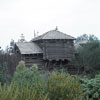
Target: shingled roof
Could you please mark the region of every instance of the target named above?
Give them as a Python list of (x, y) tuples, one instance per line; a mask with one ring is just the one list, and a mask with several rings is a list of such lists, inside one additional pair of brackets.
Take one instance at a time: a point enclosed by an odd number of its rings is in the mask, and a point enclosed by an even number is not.
[(52, 30), (45, 33), (44, 34), (37, 37), (31, 40), (34, 41), (44, 39), (70, 39), (74, 40), (75, 38), (71, 36), (59, 31), (56, 29), (57, 30)]
[(43, 53), (42, 49), (35, 43), (27, 42), (17, 42), (16, 45), (19, 49), (22, 55), (23, 54), (32, 54)]

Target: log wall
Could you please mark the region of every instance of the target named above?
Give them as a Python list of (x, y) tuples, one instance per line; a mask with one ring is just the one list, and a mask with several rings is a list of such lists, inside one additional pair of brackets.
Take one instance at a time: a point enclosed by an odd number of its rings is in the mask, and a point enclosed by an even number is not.
[(74, 52), (73, 40), (66, 40), (68, 41), (64, 40), (66, 41), (62, 40), (53, 40), (51, 41), (48, 40), (44, 41), (44, 46), (43, 50), (44, 52), (43, 57), (44, 59), (57, 60), (61, 59), (62, 60), (66, 59), (70, 60), (73, 56)]
[(34, 55), (30, 54), (32, 55), (22, 55), (22, 60), (26, 63), (24, 64), (28, 67), (32, 67), (33, 64), (36, 64), (37, 65), (39, 69), (43, 68), (44, 64), (43, 58), (43, 54), (32, 54)]
[[(24, 60), (25, 61), (25, 65), (28, 67), (30, 67), (34, 64), (36, 64), (42, 68), (44, 65), (45, 67), (45, 63), (49, 64), (45, 61), (47, 60), (51, 61), (53, 60), (57, 61), (62, 60), (62, 61), (66, 60), (70, 61), (74, 54), (74, 45), (73, 40), (63, 40), (65, 39), (61, 40), (54, 39), (52, 40), (39, 40), (34, 42), (38, 45), (39, 45), (39, 46), (43, 51), (43, 53), (39, 54), (32, 54), (28, 55), (30, 54), (21, 55), (21, 60)], [(15, 50), (17, 54), (20, 54), (18, 50), (20, 49), (16, 48), (16, 50)]]

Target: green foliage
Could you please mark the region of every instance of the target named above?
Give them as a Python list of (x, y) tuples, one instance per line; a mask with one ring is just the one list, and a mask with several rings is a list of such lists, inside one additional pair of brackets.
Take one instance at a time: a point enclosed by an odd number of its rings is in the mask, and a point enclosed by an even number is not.
[(75, 42), (78, 42), (86, 40), (89, 41), (94, 40), (98, 40), (98, 38), (96, 36), (92, 35), (82, 34), (84, 35), (82, 35), (78, 37), (77, 38)]
[(16, 72), (14, 74), (12, 81), (12, 83), (16, 83), (17, 86), (20, 87), (22, 86), (27, 87), (27, 83), (30, 87), (33, 87), (31, 88), (35, 90), (33, 91), (37, 91), (38, 90), (37, 94), (36, 95), (41, 93), (45, 91), (43, 90), (44, 88), (43, 87), (45, 86), (44, 81), (42, 78), (40, 74), (37, 70), (37, 66), (35, 65), (32, 66), (32, 69), (30, 69), (26, 67), (25, 66), (24, 62), (22, 61), (20, 62), (19, 63), (19, 64), (16, 68)]
[[(27, 86), (25, 86), (21, 85), (19, 89), (18, 85), (15, 84), (17, 83), (13, 83), (9, 86), (6, 85), (6, 84), (3, 86), (0, 85), (0, 100), (50, 100), (48, 98), (48, 94), (45, 94), (45, 95), (41, 92), (39, 95), (38, 92), (38, 90), (35, 90), (31, 87), (33, 87), (33, 84), (29, 85), (31, 84), (27, 84)], [(37, 97), (37, 93), (38, 95)]]
[[(37, 65), (32, 65), (34, 66), (30, 69), (26, 67), (23, 61), (21, 61), (17, 67), (13, 77), (12, 81), (9, 85), (5, 84), (2, 86), (0, 83), (0, 100), (84, 100), (82, 89), (80, 85), (79, 78), (76, 77), (78, 76), (72, 76), (68, 74), (67, 74), (63, 71), (56, 72), (52, 72), (49, 76), (47, 80), (44, 80), (39, 73), (37, 69), (38, 69)], [(88, 95), (85, 100), (89, 100)]]
[[(0, 61), (0, 81), (2, 85), (6, 82), (7, 82), (8, 69), (7, 63), (5, 62)], [(3, 56), (2, 58), (3, 54), (3, 50), (0, 46), (0, 58), (4, 59), (3, 58)]]
[(25, 67), (25, 65), (23, 61), (22, 61), (20, 62), (19, 63), (19, 64), (16, 68), (16, 72), (15, 72), (13, 77), (12, 82), (16, 82), (18, 85), (25, 84), (30, 83), (28, 84), (35, 83), (39, 83), (39, 81), (42, 85), (42, 78), (40, 74), (37, 70), (37, 66), (35, 65), (34, 64), (31, 70), (29, 68)]
[(85, 68), (91, 70), (91, 71), (100, 70), (100, 66), (99, 68), (100, 64), (100, 44), (99, 40), (92, 40), (88, 42), (81, 47), (80, 46), (77, 50), (77, 54), (78, 53), (74, 59), (74, 63), (77, 64), (83, 65)]
[(3, 85), (6, 81), (7, 83), (7, 75), (8, 71), (7, 64), (6, 62), (2, 64), (0, 64), (0, 81)]
[(47, 85), (48, 87), (47, 86), (48, 95), (50, 99), (51, 100), (82, 100), (82, 91), (80, 87), (79, 81), (78, 81), (77, 77), (69, 75), (68, 75), (64, 72), (58, 73), (60, 72), (55, 72), (51, 73), (51, 74), (48, 79)]
[[(99, 68), (100, 64), (100, 42), (96, 36), (92, 35), (90, 35), (84, 34), (80, 36), (76, 39), (76, 43), (77, 42), (81, 43), (80, 46), (77, 47), (76, 52), (77, 53), (73, 60), (72, 59), (72, 63), (80, 65), (85, 67), (85, 68), (88, 72), (92, 72), (98, 70), (100, 70), (100, 66)], [(87, 42), (82, 44), (80, 41), (84, 41), (85, 39)]]
[(96, 75), (95, 78), (91, 79), (86, 78), (88, 77), (82, 78), (80, 79), (81, 85), (82, 89), (83, 87), (83, 92), (85, 97), (89, 96), (90, 99), (95, 100), (100, 100), (100, 75)]
[(60, 67), (56, 67), (56, 69), (55, 67), (53, 71), (55, 72), (59, 72), (59, 73), (63, 72), (68, 73), (67, 68), (62, 67), (58, 68)]

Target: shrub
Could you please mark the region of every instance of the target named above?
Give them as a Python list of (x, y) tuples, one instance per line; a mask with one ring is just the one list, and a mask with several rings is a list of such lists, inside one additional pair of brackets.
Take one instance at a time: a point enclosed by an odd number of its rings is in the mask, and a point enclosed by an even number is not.
[(36, 65), (33, 65), (32, 69), (30, 69), (26, 67), (25, 66), (24, 62), (22, 61), (20, 62), (19, 63), (19, 64), (16, 68), (16, 72), (14, 74), (12, 81), (12, 83), (16, 83), (16, 84), (20, 89), (23, 85), (23, 87), (27, 87), (27, 84), (31, 86), (29, 87), (33, 87), (31, 88), (35, 91), (37, 91), (37, 97), (42, 91), (44, 94), (44, 85), (45, 87), (44, 80), (43, 81), (42, 77), (38, 71)]
[(40, 82), (41, 83), (43, 81), (41, 76), (39, 72), (37, 71), (36, 64), (35, 66), (33, 65), (32, 69), (30, 69), (26, 67), (25, 66), (24, 62), (22, 61), (20, 62), (19, 63), (19, 64), (16, 68), (16, 72), (15, 72), (13, 77), (12, 82), (16, 82), (18, 85), (30, 83), (30, 84), (33, 83), (39, 83)]
[(11, 83), (8, 87), (7, 85), (1, 86), (0, 84), (0, 100), (47, 100), (48, 98), (48, 96), (46, 92), (44, 95), (44, 89), (45, 89), (44, 87), (45, 85), (43, 80), (41, 76), (37, 70), (36, 64), (35, 66), (34, 64), (31, 70), (29, 68), (25, 67), (25, 65), (23, 61), (21, 61), (20, 63), (19, 61), (19, 65), (16, 68), (16, 72), (15, 72)]
[(82, 100), (82, 91), (80, 86), (79, 81), (77, 78), (77, 77), (69, 75), (64, 72), (58, 73), (60, 72), (54, 72), (49, 76), (47, 85), (48, 87), (47, 86), (48, 91), (47, 89), (48, 93), (48, 95), (50, 99), (51, 100)]
[(82, 78), (80, 79), (81, 85), (82, 89), (83, 87), (83, 92), (85, 97), (88, 96), (89, 96), (90, 99), (96, 100), (100, 100), (100, 75), (96, 75), (95, 78), (91, 79), (86, 78)]
[[(12, 81), (10, 85), (3, 85), (2, 87), (0, 83), (0, 100), (84, 100), (83, 94), (81, 89), (79, 80), (76, 76), (72, 76), (68, 74), (67, 74), (63, 71), (56, 72), (52, 72), (49, 76), (47, 80), (43, 80), (37, 69), (37, 66), (35, 65), (33, 65), (32, 69), (27, 68), (22, 60), (17, 67), (13, 77)], [(88, 97), (86, 97), (87, 99), (85, 100), (89, 100)]]
[(18, 87), (19, 86), (14, 83), (9, 86), (6, 85), (6, 84), (3, 86), (0, 85), (0, 100), (49, 100), (47, 96), (49, 95), (45, 94), (45, 95), (41, 92), (42, 93), (38, 94), (38, 96), (36, 95), (38, 91), (37, 91), (31, 88), (33, 87), (29, 84), (28, 83), (26, 87), (22, 85), (21, 86), (20, 88)]

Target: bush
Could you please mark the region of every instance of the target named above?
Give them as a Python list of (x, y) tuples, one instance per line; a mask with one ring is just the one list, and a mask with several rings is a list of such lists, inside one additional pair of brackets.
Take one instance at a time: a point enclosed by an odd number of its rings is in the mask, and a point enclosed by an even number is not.
[(0, 100), (49, 100), (47, 96), (49, 95), (45, 94), (45, 95), (41, 92), (42, 93), (38, 94), (38, 96), (36, 95), (38, 91), (37, 91), (31, 88), (33, 87), (31, 83), (31, 85), (29, 84), (28, 83), (26, 87), (22, 85), (21, 85), (20, 89), (17, 84), (14, 83), (9, 86), (6, 85), (6, 84), (3, 86), (0, 85)]
[(29, 68), (25, 67), (25, 65), (23, 61), (19, 62), (19, 64), (16, 68), (16, 72), (15, 72), (13, 77), (12, 82), (16, 82), (18, 85), (30, 83), (30, 84), (33, 83), (39, 83), (40, 81), (40, 84), (43, 80), (40, 74), (37, 70), (36, 65), (33, 65), (31, 71)]
[(96, 75), (95, 78), (91, 79), (86, 78), (82, 78), (80, 79), (81, 85), (82, 89), (83, 87), (83, 92), (85, 97), (89, 96), (90, 99), (96, 100), (100, 100), (100, 75)]
[(47, 100), (47, 93), (44, 92), (45, 86), (44, 82), (41, 76), (37, 70), (37, 66), (35, 65), (34, 64), (31, 70), (29, 68), (25, 67), (25, 65), (23, 61), (21, 61), (20, 63), (19, 61), (19, 65), (16, 68), (16, 72), (15, 72), (11, 83), (8, 87), (7, 85), (1, 86), (0, 84), (0, 100)]
[[(21, 61), (17, 67), (13, 77), (12, 81), (10, 85), (6, 85), (6, 84), (2, 86), (0, 83), (0, 100), (84, 100), (83, 94), (81, 89), (79, 80), (76, 76), (72, 76), (62, 71), (57, 72), (52, 72), (49, 76), (47, 80), (43, 80), (37, 69), (37, 66), (35, 65), (33, 65), (32, 69), (26, 68), (23, 61)], [(85, 100), (89, 100), (88, 98)]]
[(82, 91), (80, 86), (79, 81), (77, 78), (77, 77), (69, 75), (65, 75), (67, 74), (64, 72), (58, 73), (60, 72), (56, 73), (58, 72), (54, 72), (49, 76), (47, 85), (48, 87), (47, 86), (48, 91), (47, 89), (48, 93), (48, 95), (50, 99), (51, 100), (82, 100)]
[(12, 81), (12, 83), (16, 83), (16, 84), (20, 89), (23, 85), (23, 87), (27, 87), (27, 85), (30, 85), (30, 88), (31, 86), (34, 91), (38, 91), (36, 95), (38, 96), (42, 91), (44, 94), (44, 85), (45, 87), (44, 80), (43, 81), (42, 77), (38, 71), (37, 72), (37, 68), (35, 64), (34, 66), (33, 64), (32, 69), (30, 69), (26, 67), (25, 66), (24, 62), (22, 61), (20, 62), (19, 63), (19, 64), (16, 68), (16, 72), (14, 74)]

